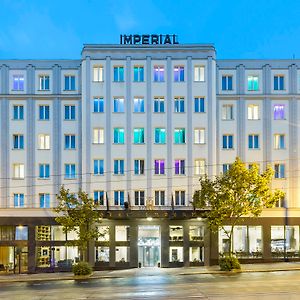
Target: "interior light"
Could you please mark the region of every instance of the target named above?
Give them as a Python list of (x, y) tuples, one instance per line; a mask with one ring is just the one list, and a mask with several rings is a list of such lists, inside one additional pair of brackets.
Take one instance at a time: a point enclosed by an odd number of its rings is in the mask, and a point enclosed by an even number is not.
[(203, 219), (201, 217), (197, 217), (197, 220), (200, 221)]
[(147, 221), (152, 221), (154, 219), (151, 217), (147, 217)]

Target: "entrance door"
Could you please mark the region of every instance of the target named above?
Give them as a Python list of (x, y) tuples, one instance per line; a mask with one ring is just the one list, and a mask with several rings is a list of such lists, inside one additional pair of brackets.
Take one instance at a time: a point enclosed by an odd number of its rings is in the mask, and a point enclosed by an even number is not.
[(15, 247), (15, 258), (14, 267), (15, 273), (26, 273), (28, 270), (28, 248), (26, 247)]
[(143, 267), (153, 267), (157, 266), (160, 262), (160, 227), (158, 226), (139, 226), (138, 233), (138, 252), (139, 264)]

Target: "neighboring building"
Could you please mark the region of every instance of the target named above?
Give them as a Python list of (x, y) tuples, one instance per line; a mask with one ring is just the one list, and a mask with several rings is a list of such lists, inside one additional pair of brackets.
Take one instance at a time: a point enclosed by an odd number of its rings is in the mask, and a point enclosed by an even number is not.
[(212, 176), (226, 171), (238, 155), (251, 167), (251, 163), (258, 162), (262, 169), (270, 162), (276, 171), (272, 187), (284, 189), (287, 197), (273, 209), (269, 209), (258, 219), (246, 219), (243, 226), (237, 227), (234, 233), (234, 249), (240, 257), (253, 261), (289, 258), (299, 258), (299, 231), (300, 219), (297, 215), (300, 205), (297, 195), (299, 185), (298, 150), (300, 110), (298, 103), (300, 87), (296, 60), (217, 60), (213, 45), (171, 45), (84, 45), (81, 60), (0, 60), (0, 121), (1, 127), (0, 146), (0, 264), (11, 270), (29, 272), (46, 270), (50, 268), (67, 269), (78, 256), (77, 248), (65, 246), (65, 241), (77, 238), (71, 233), (65, 236), (55, 222), (53, 209), (60, 186), (64, 185), (75, 193), (80, 187), (94, 198), (103, 220), (98, 229), (105, 234), (100, 240), (90, 244), (89, 261), (98, 268), (152, 266), (159, 265), (163, 267), (198, 265), (215, 263), (220, 252), (226, 249), (227, 240), (220, 231), (219, 237), (206, 230), (199, 210), (194, 211), (191, 204), (193, 192), (199, 188), (199, 177), (204, 174)]

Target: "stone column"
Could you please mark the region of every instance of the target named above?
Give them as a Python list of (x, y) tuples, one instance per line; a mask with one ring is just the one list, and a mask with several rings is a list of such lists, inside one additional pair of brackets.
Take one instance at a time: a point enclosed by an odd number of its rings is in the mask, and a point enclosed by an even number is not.
[(169, 265), (169, 225), (167, 221), (163, 221), (161, 224), (161, 267), (168, 267)]
[(136, 225), (131, 225), (129, 230), (130, 234), (130, 267), (138, 267), (138, 226)]
[(187, 267), (189, 266), (189, 226), (188, 222), (184, 222), (183, 225), (183, 258), (184, 266)]
[(115, 225), (110, 224), (109, 227), (109, 267), (115, 267), (115, 234)]
[(36, 261), (35, 256), (36, 258), (36, 251), (35, 232), (35, 226), (33, 225), (29, 225), (28, 228), (28, 273), (35, 273)]

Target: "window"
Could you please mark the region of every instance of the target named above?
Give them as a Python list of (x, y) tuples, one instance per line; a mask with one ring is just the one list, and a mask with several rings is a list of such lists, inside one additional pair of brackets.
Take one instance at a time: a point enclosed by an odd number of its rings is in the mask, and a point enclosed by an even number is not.
[(175, 191), (175, 205), (178, 206), (182, 205), (183, 207), (185, 204), (185, 191)]
[(65, 115), (64, 119), (67, 120), (75, 120), (75, 105), (65, 105)]
[(113, 102), (114, 106), (114, 108), (113, 112), (118, 113), (123, 113), (124, 111), (124, 98), (114, 98)]
[(13, 119), (16, 120), (23, 120), (24, 118), (24, 106), (22, 105), (14, 105), (13, 108)]
[(259, 89), (259, 87), (258, 76), (254, 76), (250, 75), (247, 79), (248, 83), (248, 91), (258, 91)]
[(139, 98), (135, 97), (134, 100), (134, 109), (133, 111), (137, 113), (141, 113), (145, 112), (144, 107), (144, 98)]
[(248, 134), (248, 148), (251, 149), (259, 149), (259, 135), (254, 134), (250, 134), (249, 136)]
[(222, 120), (233, 120), (233, 105), (231, 104), (226, 104), (222, 105)]
[(24, 136), (21, 134), (14, 134), (13, 137), (13, 149), (24, 149)]
[(285, 135), (283, 134), (274, 134), (274, 149), (278, 150), (280, 149), (284, 149), (285, 147)]
[(185, 160), (175, 160), (175, 175), (185, 175)]
[(99, 82), (103, 82), (104, 81), (103, 70), (103, 66), (94, 66), (93, 69), (93, 81)]
[(144, 142), (144, 128), (134, 128), (134, 144), (143, 144)]
[(75, 76), (73, 75), (66, 75), (65, 78), (65, 90), (68, 91), (75, 91)]
[(233, 149), (233, 135), (223, 135), (223, 149)]
[(76, 146), (75, 141), (75, 135), (69, 134), (67, 135), (65, 135), (65, 149), (75, 149)]
[(204, 82), (205, 80), (205, 67), (203, 66), (195, 66), (194, 69), (194, 81), (200, 82)]
[(275, 207), (281, 208), (280, 207), (286, 208), (287, 206), (286, 200), (284, 196), (282, 198), (278, 200), (275, 204)]
[(41, 193), (39, 194), (40, 204), (40, 208), (50, 208), (50, 194), (46, 193)]
[(49, 150), (50, 148), (50, 135), (46, 134), (39, 134), (38, 137), (38, 149), (43, 150)]
[(229, 91), (233, 90), (233, 87), (232, 82), (233, 76), (231, 75), (223, 75), (222, 78), (222, 90), (225, 91)]
[(14, 206), (15, 208), (20, 207), (24, 207), (24, 194), (22, 193), (15, 193), (13, 194), (14, 202)]
[(117, 144), (124, 144), (125, 140), (124, 133), (124, 128), (114, 128), (114, 143)]
[(50, 79), (49, 75), (40, 75), (39, 78), (39, 89), (42, 90), (49, 90), (50, 88)]
[(205, 111), (205, 107), (204, 98), (202, 97), (195, 97), (194, 100), (194, 112), (197, 113), (204, 113)]
[(275, 178), (281, 179), (279, 178), (285, 178), (285, 165), (283, 164), (275, 164), (274, 168), (275, 172)]
[(275, 75), (274, 78), (274, 90), (284, 90), (284, 76), (282, 75)]
[(94, 162), (94, 175), (103, 175), (104, 173), (104, 160), (102, 159), (95, 159)]
[(142, 66), (134, 66), (134, 82), (143, 82), (144, 80), (144, 67)]
[(50, 109), (49, 105), (40, 105), (39, 108), (39, 120), (49, 120), (50, 116)]
[(259, 107), (260, 106), (251, 104), (249, 105), (248, 106), (248, 120), (258, 120), (259, 118)]
[(227, 164), (229, 163), (225, 164), (222, 165), (223, 173), (224, 175), (228, 170), (229, 172), (230, 167), (231, 169), (231, 164)]
[(196, 159), (195, 162), (194, 171), (195, 175), (205, 175), (206, 171), (206, 169), (205, 160), (203, 159)]
[(155, 139), (155, 143), (158, 144), (165, 144), (166, 142), (166, 132), (165, 128), (155, 128), (155, 133), (154, 131)]
[(118, 206), (123, 206), (124, 204), (124, 191), (114, 191), (114, 204)]
[(25, 175), (25, 171), (24, 164), (17, 163), (19, 164), (13, 164), (13, 178), (16, 179), (24, 179)]
[(163, 82), (164, 80), (164, 66), (154, 66), (154, 82)]
[(114, 175), (124, 175), (124, 160), (122, 159), (117, 159), (119, 160), (114, 160)]
[(144, 173), (144, 164), (145, 166), (144, 160), (138, 159), (136, 160), (134, 160), (134, 174), (137, 175), (143, 175)]
[(285, 105), (280, 104), (276, 104), (275, 106), (274, 104), (274, 120), (284, 120), (285, 118)]
[(94, 204), (97, 205), (104, 205), (104, 191), (102, 190), (96, 190), (98, 191), (94, 191)]
[(135, 191), (134, 193), (135, 205), (145, 205), (145, 191)]
[(50, 165), (48, 164), (40, 164), (39, 167), (39, 178), (42, 179), (46, 179), (50, 178)]
[(155, 167), (154, 165), (155, 169), (155, 174), (157, 175), (161, 175), (165, 174), (165, 161), (163, 159), (159, 159), (154, 161)]
[(72, 179), (76, 178), (76, 169), (75, 164), (65, 164), (65, 179)]
[(103, 113), (104, 111), (104, 99), (102, 98), (94, 98), (93, 101), (93, 112), (96, 113)]
[(183, 82), (184, 80), (184, 66), (174, 66), (174, 81), (177, 82)]
[(96, 144), (103, 144), (104, 142), (104, 129), (102, 128), (94, 128), (93, 131), (93, 143)]
[(24, 76), (22, 75), (13, 75), (13, 90), (16, 91), (23, 91), (24, 89)]
[(174, 102), (174, 112), (176, 112), (183, 113), (184, 111), (184, 98), (182, 97), (175, 97)]
[(165, 191), (155, 191), (155, 205), (158, 206), (163, 205), (161, 206), (165, 205)]
[(114, 66), (113, 70), (114, 72), (113, 74), (114, 78), (114, 82), (124, 82), (124, 67), (122, 66)]
[(201, 128), (203, 129), (194, 129), (194, 143), (197, 144), (205, 144), (205, 129)]
[(185, 129), (183, 128), (179, 128), (174, 130), (174, 143), (177, 144), (184, 144), (185, 142)]
[(164, 98), (162, 97), (155, 97), (154, 100), (154, 112), (157, 113), (164, 113), (165, 109), (164, 108)]

